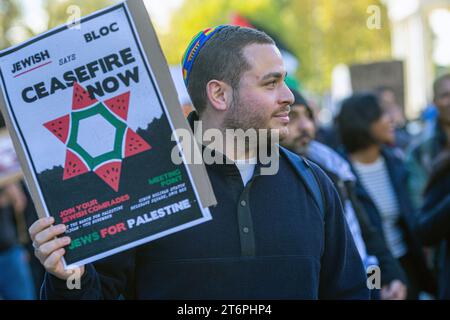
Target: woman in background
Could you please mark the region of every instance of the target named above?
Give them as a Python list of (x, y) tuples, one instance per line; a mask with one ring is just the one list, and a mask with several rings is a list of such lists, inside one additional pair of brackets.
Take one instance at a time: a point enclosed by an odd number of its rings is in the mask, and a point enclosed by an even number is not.
[(431, 272), (428, 270), (419, 240), (414, 232), (415, 220), (415, 214), (406, 188), (407, 174), (402, 161), (389, 146), (395, 143), (393, 123), (388, 114), (383, 111), (376, 96), (372, 94), (359, 94), (346, 99), (343, 103), (341, 111), (337, 119), (337, 124), (344, 148), (343, 154), (348, 160), (357, 178), (356, 187), (357, 197), (372, 221), (384, 238), (393, 256), (399, 261), (407, 276), (408, 299), (418, 299), (420, 291), (426, 291), (434, 294), (435, 286)]

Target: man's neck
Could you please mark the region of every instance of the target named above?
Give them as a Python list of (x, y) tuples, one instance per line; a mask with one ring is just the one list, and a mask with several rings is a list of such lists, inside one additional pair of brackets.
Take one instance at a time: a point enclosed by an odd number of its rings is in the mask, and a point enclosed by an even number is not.
[[(224, 150), (216, 150), (225, 155), (229, 159), (234, 161), (239, 160), (244, 160), (253, 159), (257, 157), (257, 148), (256, 143), (250, 145), (245, 137), (238, 137), (232, 134), (225, 129), (216, 119), (212, 119), (206, 115), (199, 118), (202, 125), (202, 134), (208, 131), (206, 130), (212, 129), (219, 130), (222, 138)], [(203, 138), (200, 143), (204, 144)], [(218, 146), (222, 147), (219, 143)], [(212, 146), (206, 146), (210, 148)]]
[(381, 148), (377, 145), (373, 145), (365, 149), (352, 153), (351, 153), (350, 157), (352, 161), (354, 161), (365, 164), (370, 164), (376, 161), (380, 156), (381, 152)]

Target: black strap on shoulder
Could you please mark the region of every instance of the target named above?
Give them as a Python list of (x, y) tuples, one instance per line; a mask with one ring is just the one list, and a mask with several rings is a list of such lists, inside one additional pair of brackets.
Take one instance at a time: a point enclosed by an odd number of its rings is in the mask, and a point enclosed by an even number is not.
[(325, 219), (325, 202), (322, 188), (317, 176), (307, 160), (299, 156), (280, 146), (280, 149), (289, 161), (294, 168), (305, 185), (307, 189), (313, 197), (320, 211), (322, 218)]

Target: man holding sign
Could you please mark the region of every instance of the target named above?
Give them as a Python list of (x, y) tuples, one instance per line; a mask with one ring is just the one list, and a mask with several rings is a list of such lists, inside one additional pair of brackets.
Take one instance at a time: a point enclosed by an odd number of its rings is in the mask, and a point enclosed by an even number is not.
[[(212, 220), (190, 229), (179, 232), (151, 243), (80, 268), (81, 274), (81, 289), (69, 291), (66, 281), (72, 273), (65, 270), (61, 259), (71, 241), (69, 237), (56, 238), (64, 233), (65, 225), (55, 225), (52, 218), (39, 219), (30, 229), (38, 257), (48, 271), (43, 288), (43, 299), (117, 299), (121, 294), (127, 298), (154, 299), (369, 299), (365, 271), (344, 219), (339, 198), (331, 182), (318, 167), (281, 148), (272, 155), (278, 163), (278, 171), (263, 175), (264, 166), (257, 155), (261, 140), (258, 145), (236, 152), (227, 150), (220, 156), (232, 162), (213, 163), (206, 166), (219, 205), (211, 208)], [(260, 130), (278, 131), (281, 137), (287, 133), (288, 115), (294, 97), (284, 82), (286, 73), (281, 54), (271, 38), (264, 33), (251, 29), (228, 26), (221, 26), (200, 32), (188, 48), (183, 63), (185, 82), (198, 113), (190, 116), (191, 124), (198, 117), (204, 129), (216, 129), (225, 134), (227, 129)], [(316, 185), (306, 181), (300, 172), (301, 168), (313, 173)], [(321, 189), (321, 197), (317, 198), (315, 186)]]

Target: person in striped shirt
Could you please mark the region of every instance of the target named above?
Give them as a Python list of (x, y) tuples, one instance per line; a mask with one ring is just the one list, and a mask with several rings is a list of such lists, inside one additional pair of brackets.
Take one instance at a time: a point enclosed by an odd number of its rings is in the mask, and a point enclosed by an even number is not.
[(407, 275), (408, 281), (408, 299), (417, 299), (421, 291), (435, 292), (435, 284), (431, 273), (426, 264), (421, 244), (413, 231), (415, 223), (415, 213), (407, 191), (407, 173), (403, 163), (388, 145), (394, 145), (394, 127), (390, 116), (384, 111), (375, 95), (368, 93), (354, 95), (344, 101), (337, 122), (344, 149), (342, 154), (348, 159), (357, 178), (356, 191), (358, 198), (372, 221), (384, 238), (393, 256), (397, 258)]

